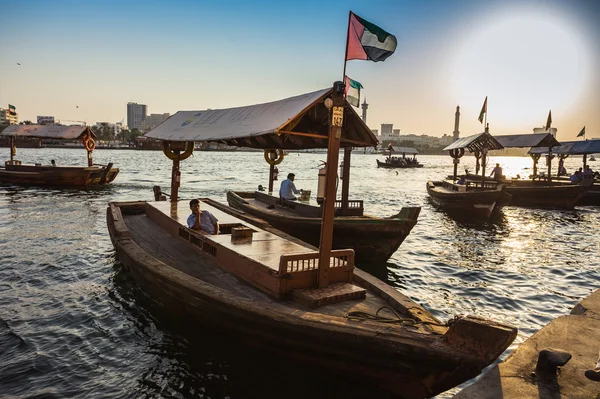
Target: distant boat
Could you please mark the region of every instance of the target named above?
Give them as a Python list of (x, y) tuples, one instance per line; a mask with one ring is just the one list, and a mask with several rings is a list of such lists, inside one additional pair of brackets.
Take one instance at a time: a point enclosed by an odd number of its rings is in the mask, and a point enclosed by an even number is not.
[(596, 159), (592, 153), (588, 159), (588, 161), (596, 161)]
[[(84, 187), (108, 184), (113, 181), (119, 172), (119, 168), (113, 168), (111, 162), (106, 165), (97, 165), (92, 162), (92, 153), (96, 146), (95, 135), (87, 126), (39, 125), (11, 125), (1, 132), (0, 136), (8, 137), (10, 141), (10, 160), (5, 161), (4, 166), (0, 167), (0, 183), (14, 184), (26, 186), (71, 187)], [(56, 165), (53, 159), (49, 164), (36, 163), (32, 164), (22, 164), (20, 160), (14, 159), (16, 152), (15, 142), (17, 137), (26, 138), (69, 140), (81, 140), (87, 152), (88, 166), (66, 166)]]
[[(419, 168), (424, 166), (418, 162), (415, 155), (419, 153), (415, 148), (407, 147), (400, 147), (396, 150), (390, 145), (387, 150), (385, 150), (381, 153), (388, 154), (388, 156), (383, 163), (377, 159), (377, 166), (383, 168)], [(402, 154), (402, 156), (394, 157), (393, 158), (392, 153)], [(413, 155), (413, 158), (407, 158), (406, 155)]]

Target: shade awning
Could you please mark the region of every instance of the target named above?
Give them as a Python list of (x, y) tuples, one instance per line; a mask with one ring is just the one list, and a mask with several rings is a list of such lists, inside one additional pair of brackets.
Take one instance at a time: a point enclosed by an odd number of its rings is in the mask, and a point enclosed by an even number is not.
[[(600, 153), (600, 139), (590, 139), (592, 140), (576, 141), (562, 142), (560, 146), (552, 148), (552, 153), (556, 154), (577, 155), (582, 155), (589, 154)], [(547, 148), (540, 147), (538, 148), (531, 148), (528, 154), (545, 154), (549, 152)]]
[(539, 147), (552, 148), (561, 145), (551, 133), (537, 133), (535, 134), (504, 135), (498, 135), (494, 136), (498, 142), (506, 148), (516, 148)]
[(94, 133), (87, 126), (73, 125), (68, 126), (58, 125), (39, 125), (34, 124), (30, 125), (9, 125), (5, 130), (0, 133), (0, 136), (38, 138), (73, 140), (78, 138), (85, 134), (90, 134), (94, 137), (96, 137)]
[[(318, 91), (267, 103), (224, 109), (196, 111), (179, 111), (144, 136), (156, 139), (173, 141), (216, 142), (234, 146), (267, 149), (277, 148), (290, 149), (328, 148), (330, 111), (324, 106), (324, 100), (332, 94), (333, 89), (324, 89)], [(376, 146), (378, 142), (376, 137), (349, 104), (345, 101), (342, 133), (340, 147), (363, 147)]]
[(484, 132), (462, 138), (456, 141), (444, 148), (444, 151), (448, 151), (456, 149), (467, 149), (473, 153), (477, 151), (481, 152), (484, 148), (489, 151), (490, 150), (495, 150), (504, 149), (503, 145), (498, 142), (495, 137), (488, 132)]

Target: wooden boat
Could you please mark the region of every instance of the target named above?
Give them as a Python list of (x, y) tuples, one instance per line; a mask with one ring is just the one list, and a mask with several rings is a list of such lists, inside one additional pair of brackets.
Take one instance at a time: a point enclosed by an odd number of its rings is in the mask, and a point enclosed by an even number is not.
[(472, 180), (461, 185), (446, 180), (444, 181), (428, 181), (426, 187), (432, 201), (441, 208), (451, 213), (461, 216), (481, 218), (489, 218), (493, 212), (510, 203), (512, 196), (506, 192), (503, 184), (490, 184)]
[[(372, 143), (373, 137), (367, 126), (353, 124), (355, 112), (343, 98), (343, 82), (336, 82), (334, 88), (265, 104), (232, 109), (177, 114), (148, 134), (164, 141), (164, 153), (173, 160), (170, 201), (111, 203), (107, 209), (107, 226), (118, 256), (139, 283), (153, 298), (172, 312), (181, 312), (237, 340), (243, 338), (308, 365), (372, 382), (406, 398), (430, 397), (472, 378), (499, 356), (516, 337), (517, 328), (474, 317), (455, 318), (443, 325), (425, 309), (389, 286), (355, 267), (355, 252), (351, 249), (331, 250), (334, 227), (335, 176), (340, 143), (351, 146)], [(211, 211), (219, 220), (221, 235), (207, 235), (187, 227), (188, 202), (178, 202), (179, 162), (192, 154), (198, 130), (203, 129), (211, 123), (211, 140), (259, 146), (269, 141), (284, 144), (327, 146), (327, 186), (323, 205), (321, 239), (318, 252), (308, 244), (277, 231), (266, 222), (225, 205), (215, 206), (216, 201), (203, 201), (200, 209)], [(281, 127), (275, 130), (265, 130), (265, 119)], [(232, 128), (227, 119), (234, 119), (238, 125)], [(322, 124), (324, 119), (331, 118), (332, 123)]]
[[(350, 207), (353, 212), (347, 216), (336, 216), (334, 220), (333, 248), (337, 249), (346, 248), (354, 249), (357, 263), (385, 263), (398, 248), (415, 225), (421, 208), (417, 207), (405, 207), (396, 215), (384, 219), (363, 214), (362, 201), (350, 201)], [(314, 246), (318, 246), (321, 235), (321, 226), (322, 208), (318, 205), (313, 205), (306, 201), (289, 201), (260, 192), (243, 192), (227, 191), (227, 197), (228, 205), (264, 220), (276, 228)], [(336, 201), (336, 209), (339, 213), (342, 205), (340, 201)]]
[[(419, 153), (415, 148), (407, 147), (402, 147), (395, 149), (390, 145), (384, 153), (389, 155), (384, 162), (377, 160), (377, 166), (383, 168), (420, 168), (424, 166), (418, 162), (415, 155)], [(392, 153), (402, 154), (402, 157), (393, 157)], [(405, 154), (413, 155), (413, 158), (407, 158)]]
[(203, 202), (200, 209), (210, 211), (219, 219), (222, 235), (207, 235), (188, 229), (184, 222), (188, 212), (187, 202), (174, 203), (164, 202), (144, 202), (110, 203), (107, 212), (108, 229), (118, 256), (137, 282), (158, 302), (173, 312), (180, 312), (232, 337), (240, 337), (314, 368), (326, 370), (378, 385), (405, 398), (431, 397), (476, 376), (502, 353), (516, 337), (517, 328), (473, 317), (457, 318), (446, 324), (441, 323), (424, 308), (374, 277), (355, 268), (352, 250), (331, 251), (328, 288), (314, 288), (320, 265), (319, 254), (300, 242), (293, 242), (227, 214)]
[[(583, 167), (586, 167), (588, 161), (592, 161), (593, 154), (600, 152), (600, 139), (589, 139), (591, 140), (562, 142), (560, 146), (552, 148), (552, 155), (560, 158), (560, 162), (564, 162), (564, 160), (570, 156), (582, 155)], [(591, 183), (587, 181), (587, 185), (590, 185), (589, 190), (577, 201), (576, 205), (600, 205), (600, 178), (596, 174)], [(531, 148), (528, 152), (535, 162), (540, 156), (548, 153), (547, 149), (541, 148)], [(558, 176), (553, 178), (562, 183), (568, 184), (570, 181), (568, 177), (562, 177)]]
[[(95, 147), (94, 133), (86, 126), (38, 125), (9, 125), (0, 135), (4, 137), (9, 137), (11, 150), (10, 160), (5, 161), (4, 167), (0, 167), (0, 183), (9, 184), (60, 187), (86, 187), (107, 184), (113, 181), (119, 172), (119, 168), (113, 168), (111, 162), (107, 165), (99, 165), (93, 164), (92, 153)], [(66, 166), (51, 164), (24, 164), (13, 158), (16, 154), (15, 137), (50, 138), (68, 140), (81, 139), (88, 156), (88, 166)]]
[[(454, 159), (454, 171), (449, 180), (437, 181), (428, 181), (426, 185), (427, 191), (433, 203), (446, 211), (462, 218), (489, 218), (497, 210), (511, 202), (511, 195), (506, 192), (504, 185), (498, 184), (494, 181), (485, 180), (485, 168), (488, 150), (503, 149), (502, 145), (495, 140), (487, 131), (460, 139), (445, 148)], [(478, 166), (481, 159), (483, 167), (481, 176), (475, 175), (457, 185), (457, 168), (461, 158), (465, 153), (466, 149), (475, 155)]]

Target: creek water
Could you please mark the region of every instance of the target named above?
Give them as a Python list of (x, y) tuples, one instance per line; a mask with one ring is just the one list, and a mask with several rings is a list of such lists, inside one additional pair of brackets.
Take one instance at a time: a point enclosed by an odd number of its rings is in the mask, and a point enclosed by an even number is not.
[[(108, 201), (153, 200), (152, 187), (157, 184), (168, 192), (171, 163), (161, 152), (128, 150), (96, 150), (93, 161), (103, 164), (111, 162), (122, 170), (112, 185), (98, 189), (82, 190), (0, 186), (0, 396), (38, 398), (80, 397), (93, 398), (117, 397), (130, 398), (144, 397), (187, 398), (305, 397), (384, 398), (386, 394), (370, 386), (335, 375), (329, 375), (250, 348), (241, 341), (207, 329), (176, 324), (155, 309), (155, 304), (134, 282), (116, 257), (106, 229), (105, 211)], [(445, 178), (452, 170), (452, 159), (447, 156), (418, 156), (424, 168), (397, 170), (377, 169), (375, 160), (383, 155), (353, 153), (350, 180), (350, 199), (363, 199), (366, 213), (389, 217), (405, 206), (422, 206), (419, 221), (405, 241), (387, 263), (365, 269), (419, 303), (443, 321), (457, 315), (475, 315), (518, 326), (519, 336), (502, 357), (554, 318), (568, 313), (580, 299), (597, 289), (600, 281), (600, 207), (577, 207), (573, 210), (555, 210), (506, 207), (492, 221), (480, 222), (457, 221), (435, 207), (426, 196), (425, 181)], [(208, 197), (225, 203), (227, 189), (252, 190), (268, 184), (268, 167), (261, 152), (197, 152), (182, 164), (181, 198)], [(279, 166), (280, 176), (295, 172), (297, 187), (316, 192), (319, 161), (327, 159), (324, 153), (290, 153)], [(27, 163), (56, 161), (58, 165), (81, 165), (86, 161), (83, 149), (19, 149), (18, 159)], [(531, 160), (527, 157), (492, 157), (489, 164), (501, 163), (507, 176), (531, 174)], [(464, 156), (459, 170), (474, 169), (474, 157)], [(568, 158), (564, 164), (570, 172), (580, 165), (581, 159)], [(457, 388), (438, 397), (449, 397)]]

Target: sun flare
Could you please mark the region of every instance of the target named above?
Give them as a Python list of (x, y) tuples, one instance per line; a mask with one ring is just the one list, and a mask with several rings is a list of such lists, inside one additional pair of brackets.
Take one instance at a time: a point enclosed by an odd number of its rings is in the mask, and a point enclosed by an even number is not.
[(573, 22), (537, 10), (506, 14), (495, 18), (470, 31), (469, 36), (455, 56), (452, 83), (454, 96), (460, 104), (478, 113), (484, 98), (488, 96), (488, 121), (491, 127), (527, 131), (536, 126), (542, 126), (550, 108), (555, 116), (566, 111), (579, 95), (589, 79), (590, 61), (588, 45)]

